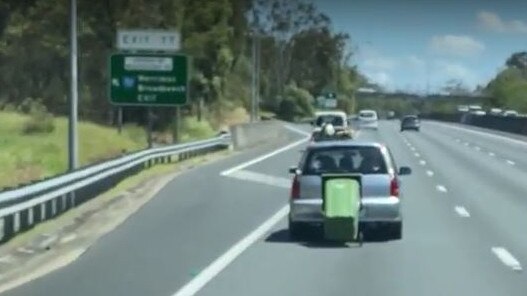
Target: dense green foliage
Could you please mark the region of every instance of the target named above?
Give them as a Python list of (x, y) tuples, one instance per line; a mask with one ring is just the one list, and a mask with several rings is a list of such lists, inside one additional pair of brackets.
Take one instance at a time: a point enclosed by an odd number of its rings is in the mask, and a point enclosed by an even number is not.
[[(179, 29), (182, 37), (182, 52), (192, 56), (193, 69), (191, 76), (191, 104), (181, 112), (187, 116), (199, 113), (212, 122), (220, 122), (225, 113), (238, 107), (249, 108), (251, 93), (251, 44), (256, 32), (261, 45), (261, 106), (270, 111), (277, 112), (281, 101), (291, 96), (299, 113), (308, 114), (312, 111), (306, 104), (306, 90), (314, 97), (327, 87), (350, 94), (356, 84), (356, 70), (347, 66), (350, 54), (346, 51), (347, 35), (333, 32), (329, 18), (306, 1), (294, 0), (156, 0), (78, 0), (79, 22), (79, 62), (80, 96), (79, 113), (82, 118), (104, 123), (115, 123), (116, 111), (107, 101), (107, 57), (115, 48), (115, 35), (119, 28)], [(0, 99), (4, 106), (18, 105), (28, 98), (40, 98), (48, 111), (59, 116), (68, 113), (67, 103), (69, 79), (69, 12), (68, 1), (0, 0)], [(168, 129), (174, 116), (174, 108), (155, 110), (157, 117), (156, 129)], [(124, 120), (145, 123), (145, 109), (127, 107), (124, 111)], [(204, 103), (202, 108), (197, 108), (200, 100)], [(291, 85), (298, 89), (292, 92)]]

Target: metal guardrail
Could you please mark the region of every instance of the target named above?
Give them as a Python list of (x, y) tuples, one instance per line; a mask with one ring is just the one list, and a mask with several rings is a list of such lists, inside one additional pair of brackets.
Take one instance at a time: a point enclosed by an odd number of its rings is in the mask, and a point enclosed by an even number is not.
[(206, 140), (143, 150), (100, 163), (81, 168), (73, 172), (60, 175), (15, 188), (8, 188), (0, 192), (0, 224), (0, 234), (4, 230), (0, 242), (5, 242), (21, 232), (25, 231), (42, 222), (55, 217), (95, 197), (111, 188), (125, 178), (135, 174), (143, 169), (159, 163), (167, 163), (185, 160), (200, 155), (228, 148), (231, 144), (231, 137), (228, 133), (214, 138)]

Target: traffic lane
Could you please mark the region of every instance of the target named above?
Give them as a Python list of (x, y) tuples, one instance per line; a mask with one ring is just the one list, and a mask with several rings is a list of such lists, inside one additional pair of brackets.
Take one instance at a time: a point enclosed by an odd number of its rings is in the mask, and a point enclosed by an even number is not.
[[(220, 176), (220, 172), (255, 156), (252, 151), (235, 157), (236, 163), (231, 159), (199, 167), (184, 173), (172, 181), (147, 204), (110, 234), (102, 238), (95, 244), (79, 259), (66, 267), (11, 291), (5, 292), (6, 295), (167, 295), (185, 283), (226, 249), (284, 204), (286, 198), (281, 189)], [(259, 155), (264, 149), (257, 148)]]
[[(456, 217), (450, 204), (441, 193), (434, 190), (435, 181), (415, 171), (413, 176), (404, 178), (404, 204), (403, 208), (404, 222), (403, 241), (368, 242), (361, 248), (352, 247), (346, 248), (325, 243), (316, 239), (310, 242), (294, 241), (289, 240), (285, 220), (244, 253), (206, 286), (198, 295), (346, 295), (353, 293), (360, 295), (461, 295), (523, 295), (526, 287), (524, 279), (502, 267), (490, 253), (490, 244), (467, 224)], [(379, 135), (389, 134), (390, 138), (386, 139), (395, 157), (404, 163), (413, 163), (413, 156), (389, 128), (382, 126)]]
[(527, 202), (525, 198), (527, 173), (515, 167), (510, 166), (494, 159), (482, 159), (482, 156), (466, 148), (447, 141), (448, 135), (438, 131), (425, 130), (420, 134), (408, 134), (407, 138), (427, 159), (428, 165), (435, 173), (435, 177), (440, 180), (454, 200), (465, 207), (471, 215), (470, 219), (475, 231), (491, 240), (495, 246), (504, 246), (521, 262), (527, 262), (527, 240), (523, 234), (527, 223), (527, 218), (525, 214), (527, 210)]
[(449, 141), (454, 141), (460, 145), (467, 145), (471, 148), (480, 153), (486, 154), (488, 156), (495, 157), (511, 165), (517, 165), (527, 171), (527, 160), (524, 155), (527, 151), (527, 137), (513, 134), (494, 131), (486, 129), (469, 127), (468, 126), (430, 122), (426, 122), (423, 128), (442, 132), (451, 136)]
[[(290, 167), (298, 165), (302, 154), (306, 148), (310, 143), (308, 136), (304, 137), (305, 141), (283, 153), (276, 155), (273, 162), (260, 162), (251, 166), (250, 171), (268, 175), (271, 175), (283, 178), (291, 178), (291, 175), (288, 171)], [(378, 131), (372, 130), (361, 130), (356, 135), (356, 140), (367, 141), (382, 142), (382, 138), (380, 138)], [(280, 163), (282, 170), (277, 172), (277, 168), (276, 163)], [(306, 128), (303, 126), (293, 126), (296, 128)]]

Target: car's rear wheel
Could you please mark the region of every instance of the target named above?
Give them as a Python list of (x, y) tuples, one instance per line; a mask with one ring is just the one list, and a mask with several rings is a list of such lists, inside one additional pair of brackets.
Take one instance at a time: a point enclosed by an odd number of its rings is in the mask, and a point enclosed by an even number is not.
[(303, 223), (298, 222), (294, 222), (289, 219), (288, 224), (289, 237), (292, 239), (298, 239), (302, 237), (305, 227)]
[(403, 226), (402, 222), (394, 222), (396, 223), (391, 223), (388, 227), (387, 232), (390, 239), (394, 240), (398, 240), (402, 239), (402, 230)]

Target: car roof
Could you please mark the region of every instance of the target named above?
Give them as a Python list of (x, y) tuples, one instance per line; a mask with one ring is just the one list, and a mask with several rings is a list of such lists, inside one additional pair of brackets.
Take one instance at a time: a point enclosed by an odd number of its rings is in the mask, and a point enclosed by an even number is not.
[(346, 117), (346, 113), (343, 111), (317, 111), (316, 113), (315, 111), (315, 116), (331, 115), (335, 115), (342, 116)]
[(310, 149), (322, 148), (335, 147), (376, 147), (380, 148), (386, 146), (383, 144), (378, 142), (368, 141), (360, 141), (349, 139), (351, 140), (341, 140), (314, 142), (309, 144), (307, 148)]

